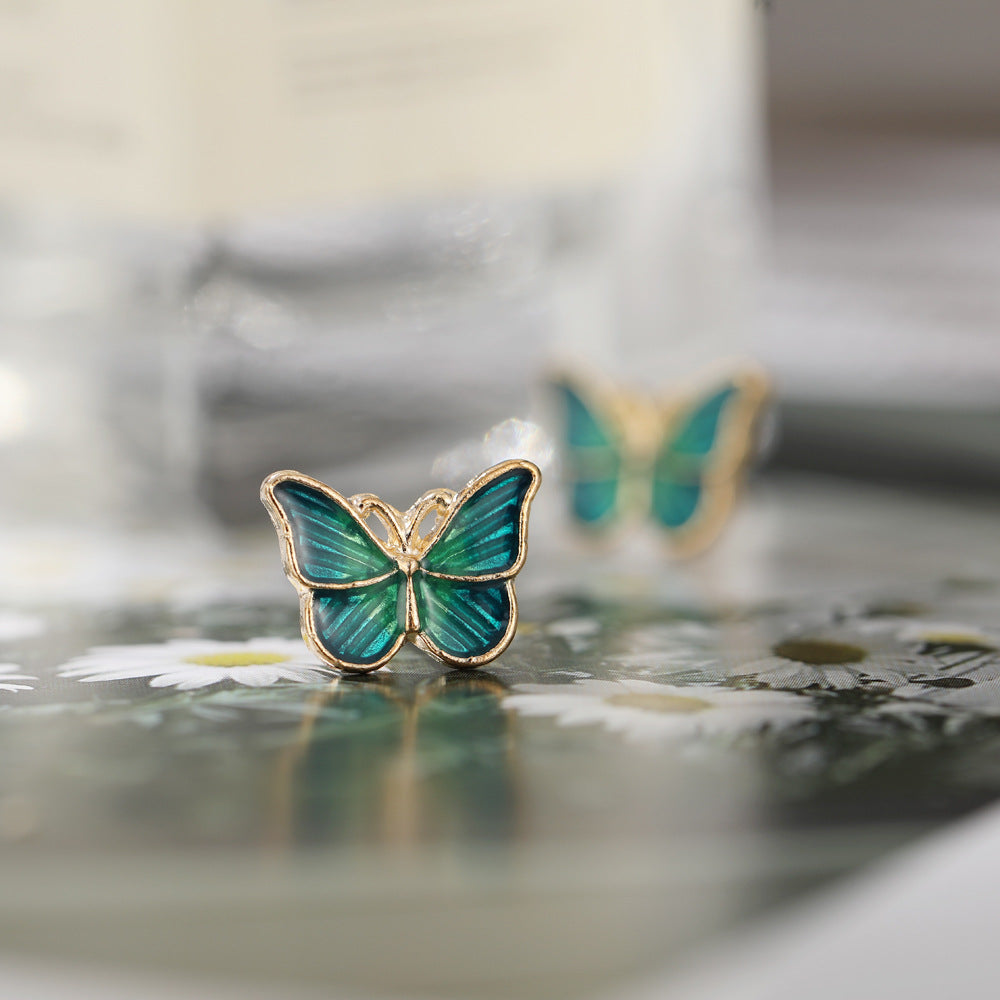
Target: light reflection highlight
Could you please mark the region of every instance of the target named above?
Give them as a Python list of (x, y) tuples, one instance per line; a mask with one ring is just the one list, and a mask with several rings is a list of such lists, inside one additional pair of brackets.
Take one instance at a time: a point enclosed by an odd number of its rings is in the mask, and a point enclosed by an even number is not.
[(28, 426), (30, 406), (30, 390), (27, 380), (18, 372), (0, 363), (0, 441), (10, 440), (21, 436)]
[(555, 440), (538, 424), (516, 418), (508, 418), (489, 429), (482, 439), (471, 439), (439, 455), (433, 462), (432, 475), (450, 485), (465, 483), (487, 468), (510, 459), (526, 459), (538, 466), (543, 473), (552, 466), (555, 455)]

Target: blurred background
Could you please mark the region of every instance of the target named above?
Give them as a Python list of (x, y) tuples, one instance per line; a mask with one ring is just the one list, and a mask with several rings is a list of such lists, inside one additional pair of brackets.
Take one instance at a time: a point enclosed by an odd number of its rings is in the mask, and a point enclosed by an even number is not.
[[(1000, 6), (990, 0), (32, 0), (0, 0), (0, 635), (5, 660), (42, 679), (20, 717), (4, 701), (0, 741), (12, 766), (0, 785), (0, 931), (16, 952), (192, 973), (393, 995), (562, 997), (609, 989), (746, 917), (851, 871), (1000, 794), (996, 695), (875, 717), (866, 684), (907, 684), (965, 650), (999, 687), (1000, 434)], [(83, 649), (209, 636), (221, 642), (297, 632), (294, 607), (257, 488), (275, 468), (296, 468), (348, 493), (375, 492), (403, 509), (430, 486), (455, 486), (512, 454), (538, 461), (547, 479), (532, 518), (532, 559), (519, 585), (526, 629), (484, 687), (449, 685), (406, 656), (397, 676), (305, 700), (223, 686), (206, 697), (150, 690), (144, 678), (125, 692), (53, 679)], [(756, 358), (775, 380), (775, 418), (751, 493), (717, 552), (679, 569), (652, 552), (584, 553), (563, 532), (554, 426), (538, 388), (552, 367), (570, 365), (663, 396), (722, 358)], [(753, 746), (704, 772), (705, 749), (638, 751), (611, 723), (597, 734), (502, 708), (511, 689), (631, 675), (722, 687), (711, 656), (735, 669), (848, 620), (848, 637), (770, 692), (826, 706), (790, 744)], [(48, 968), (27, 970), (22, 996), (67, 996), (76, 978)], [(901, 619), (920, 613), (980, 630), (931, 640)], [(863, 661), (846, 683), (814, 668)], [(409, 948), (375, 949), (384, 922)], [(935, 690), (952, 698), (968, 679), (951, 677)]]
[(568, 359), (662, 391), (718, 356), (754, 355), (774, 370), (785, 406), (779, 463), (862, 474), (996, 485), (997, 454), (989, 426), (997, 380), (996, 220), (994, 6), (967, 0), (962, 7), (786, 3), (762, 8), (737, 0), (691, 4), (633, 0), (612, 12), (607, 4), (442, 2), (400, 7), (337, 3), (211, 3), (197, 16), (183, 3), (5, 3), (2, 16), (2, 370), (5, 479), (4, 505), (19, 522), (57, 515), (64, 522), (120, 516), (149, 525), (206, 511), (225, 525), (259, 518), (252, 484), (277, 465), (340, 471), (354, 485), (352, 469), (417, 460), (411, 475), (424, 476), (433, 456), (507, 417), (532, 417), (530, 391), (547, 362)]
[(997, 484), (996, 420), (999, 353), (995, 339), (1000, 301), (994, 277), (998, 259), (997, 68), (989, 50), (1000, 29), (1000, 12), (990, 3), (965, 0), (946, 9), (932, 3), (840, 3), (775, 3), (768, 21), (768, 67), (773, 206), (772, 254), (763, 335), (790, 397), (783, 458), (794, 464), (954, 487), (972, 484), (993, 491)]
[(992, 4), (798, 3), (759, 5), (739, 0), (503, 4), (483, 0), (406, 5), (318, 2), (184, 3), (23, 0), (0, 6), (0, 200), (3, 504), (9, 523), (153, 526), (260, 522), (253, 484), (278, 465), (332, 475), (348, 489), (421, 490), (434, 457), (509, 417), (538, 418), (531, 392), (547, 363), (571, 361), (662, 392), (720, 356), (755, 356), (773, 370), (782, 403), (782, 432), (774, 463), (850, 474), (996, 486), (998, 457), (991, 427), (998, 378), (995, 126), (998, 75), (991, 55), (998, 17)]
[[(124, 517), (149, 524), (189, 520), (195, 508), (222, 525), (261, 520), (253, 485), (274, 467), (303, 467), (332, 477), (344, 487), (422, 492), (433, 457), (509, 417), (528, 417), (533, 386), (553, 356), (617, 367), (660, 390), (705, 360), (748, 347), (764, 183), (757, 10), (745, 3), (667, 4), (651, 0), (522, 3), (442, 0), (426, 4), (214, 2), (199, 13), (184, 3), (16, 4), (4, 6), (4, 302), (8, 461), (40, 488), (14, 491), (12, 514), (49, 517), (37, 494), (50, 498), (61, 518)], [(56, 467), (62, 487), (44, 489)]]

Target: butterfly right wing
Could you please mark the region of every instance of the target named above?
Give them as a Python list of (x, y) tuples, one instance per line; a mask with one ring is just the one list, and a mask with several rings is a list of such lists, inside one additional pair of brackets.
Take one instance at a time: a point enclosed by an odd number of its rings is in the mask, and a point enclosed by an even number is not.
[(486, 471), (455, 496), (451, 510), (428, 543), (419, 574), (413, 577), (415, 603), (420, 626), (419, 646), (450, 665), (464, 667), (477, 666), (501, 654), (513, 638), (517, 622), (517, 610), (513, 579), (523, 564), (527, 553), (527, 527), (530, 504), (540, 484), (540, 471), (530, 462), (511, 459)]
[(620, 438), (608, 418), (600, 414), (598, 404), (574, 381), (564, 377), (552, 380), (550, 384), (558, 402), (562, 416), (563, 477), (569, 496), (570, 511), (575, 520), (587, 528), (600, 529), (614, 521), (619, 508), (623, 462)]
[(668, 432), (654, 463), (652, 474), (651, 513), (668, 533), (676, 552), (689, 555), (701, 550), (715, 539), (730, 512), (748, 460), (752, 457), (758, 420), (768, 398), (769, 388), (765, 375), (749, 367), (726, 379), (682, 408), (680, 415)]
[(349, 501), (320, 482), (296, 472), (284, 471), (269, 476), (262, 485), (261, 497), (281, 538), (286, 573), (299, 591), (303, 608), (303, 637), (322, 659), (341, 670), (373, 671), (393, 656), (405, 638), (398, 610), (403, 577), (394, 558), (388, 554)]

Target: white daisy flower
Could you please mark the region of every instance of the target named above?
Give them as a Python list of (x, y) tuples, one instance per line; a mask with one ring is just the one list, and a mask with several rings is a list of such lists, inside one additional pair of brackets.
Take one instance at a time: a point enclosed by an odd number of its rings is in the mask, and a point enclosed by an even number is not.
[(616, 680), (585, 679), (562, 685), (518, 684), (503, 701), (504, 707), (526, 716), (555, 718), (560, 726), (600, 725), (609, 731), (623, 734), (629, 742), (642, 743), (685, 740), (708, 736), (731, 736), (787, 726), (815, 717), (815, 710), (806, 698), (785, 692), (736, 690), (709, 686), (677, 686), (636, 679)]
[(6, 642), (33, 637), (42, 633), (45, 629), (45, 622), (43, 618), (11, 609), (0, 609), (0, 642)]
[(933, 668), (933, 664), (899, 649), (874, 648), (838, 638), (805, 636), (787, 638), (776, 643), (757, 657), (735, 665), (729, 670), (730, 677), (781, 690), (825, 690), (838, 691), (859, 689), (887, 693), (906, 683), (911, 673)]
[(939, 667), (936, 671), (913, 675), (909, 684), (900, 687), (894, 692), (898, 698), (918, 702), (931, 702), (938, 706), (994, 715), (1000, 713), (1000, 638), (991, 631), (952, 622), (912, 622), (900, 631), (900, 639), (911, 644), (923, 655), (932, 657)]
[(728, 622), (716, 625), (689, 622), (663, 623), (639, 635), (632, 652), (608, 657), (608, 662), (644, 676), (705, 683), (761, 687), (789, 691), (822, 690), (865, 690), (886, 693), (908, 683), (911, 677), (941, 670), (941, 662), (896, 637), (896, 629), (885, 625), (862, 633), (849, 627), (775, 632), (776, 627), (754, 622)]
[(60, 676), (87, 682), (103, 682), (147, 678), (151, 687), (174, 687), (181, 690), (197, 689), (228, 681), (251, 687), (265, 687), (281, 681), (311, 683), (328, 679), (332, 673), (321, 665), (303, 641), (280, 638), (258, 638), (243, 642), (226, 642), (203, 639), (176, 639), (157, 644), (96, 647), (65, 664), (59, 671)]
[(37, 680), (37, 678), (20, 672), (21, 668), (13, 664), (0, 664), (0, 690), (12, 693), (33, 689), (34, 685), (30, 683), (23, 683)]
[(1000, 636), (988, 630), (959, 623), (935, 621), (912, 621), (905, 624), (898, 632), (899, 640), (911, 645), (922, 653), (934, 656), (949, 667), (959, 667), (989, 658), (1000, 659)]

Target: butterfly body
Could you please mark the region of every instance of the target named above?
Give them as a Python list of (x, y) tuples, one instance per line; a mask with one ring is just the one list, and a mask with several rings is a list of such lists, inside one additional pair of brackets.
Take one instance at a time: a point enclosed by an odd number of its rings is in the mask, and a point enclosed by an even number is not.
[(768, 382), (761, 371), (749, 366), (663, 404), (651, 396), (617, 391), (570, 375), (552, 379), (551, 384), (563, 414), (564, 474), (571, 516), (577, 524), (595, 534), (604, 534), (630, 516), (645, 514), (666, 533), (677, 555), (690, 555), (704, 548), (717, 536), (731, 509), (747, 463), (753, 452), (757, 422), (768, 397)]
[(516, 630), (517, 608), (513, 582), (526, 557), (528, 512), (541, 476), (531, 462), (509, 461), (489, 469), (458, 493), (443, 488), (426, 494), (404, 513), (369, 493), (347, 498), (313, 478), (291, 471), (276, 472), (265, 480), (260, 493), (281, 538), (285, 572), (300, 594), (303, 636), (318, 655), (338, 669), (368, 672), (386, 663), (406, 640), (453, 667), (474, 667), (496, 658), (509, 644)]

